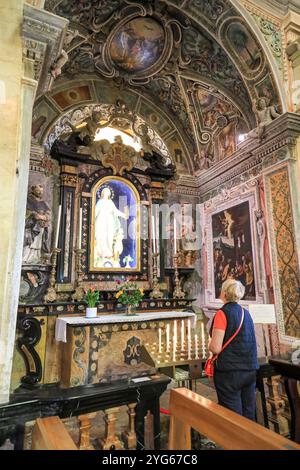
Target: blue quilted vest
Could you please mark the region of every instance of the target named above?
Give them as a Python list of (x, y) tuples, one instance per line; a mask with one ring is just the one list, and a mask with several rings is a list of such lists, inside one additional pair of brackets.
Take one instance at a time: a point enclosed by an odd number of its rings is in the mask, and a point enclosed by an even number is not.
[[(254, 370), (258, 369), (257, 352), (257, 348), (253, 321), (248, 311), (244, 308), (244, 320), (241, 329), (237, 335), (224, 350), (224, 351), (220, 353), (215, 364), (215, 369), (219, 371), (234, 370)], [(235, 302), (225, 303), (221, 309), (225, 313), (227, 320), (227, 326), (223, 342), (224, 345), (230, 337), (234, 334), (239, 327), (242, 315), (242, 307)], [(213, 325), (212, 323), (211, 332), (212, 332)]]

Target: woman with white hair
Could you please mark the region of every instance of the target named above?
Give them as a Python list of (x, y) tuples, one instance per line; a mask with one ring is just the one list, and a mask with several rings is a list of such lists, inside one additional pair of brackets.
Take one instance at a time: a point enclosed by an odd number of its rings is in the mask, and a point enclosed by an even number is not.
[[(209, 350), (218, 358), (214, 361), (215, 366), (214, 381), (219, 404), (233, 411), (250, 419), (255, 420), (255, 406), (256, 372), (258, 368), (256, 340), (253, 321), (248, 311), (240, 306), (238, 302), (242, 299), (245, 293), (245, 289), (242, 283), (234, 279), (228, 279), (223, 283), (220, 298), (224, 303), (221, 309), (217, 311), (214, 317), (210, 332), (211, 339), (209, 345)], [(223, 347), (231, 338), (231, 340), (224, 349)]]

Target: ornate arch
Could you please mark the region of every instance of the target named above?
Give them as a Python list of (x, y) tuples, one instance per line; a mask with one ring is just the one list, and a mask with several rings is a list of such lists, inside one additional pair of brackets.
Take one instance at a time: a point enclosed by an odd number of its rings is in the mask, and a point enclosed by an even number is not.
[(185, 133), (180, 124), (163, 109), (159, 108), (148, 96), (136, 90), (120, 90), (106, 81), (102, 81), (97, 77), (83, 77), (77, 80), (65, 81), (55, 88), (49, 93), (40, 97), (35, 104), (33, 112), (33, 139), (49, 148), (58, 136), (69, 129), (67, 124), (70, 120), (75, 126), (91, 114), (92, 109), (101, 107), (107, 113), (119, 97), (124, 101), (129, 112), (141, 124), (146, 124), (149, 130), (149, 135), (151, 143), (163, 156), (167, 157), (176, 164), (176, 153), (180, 152), (187, 173), (193, 173), (192, 148), (189, 139), (185, 137)]

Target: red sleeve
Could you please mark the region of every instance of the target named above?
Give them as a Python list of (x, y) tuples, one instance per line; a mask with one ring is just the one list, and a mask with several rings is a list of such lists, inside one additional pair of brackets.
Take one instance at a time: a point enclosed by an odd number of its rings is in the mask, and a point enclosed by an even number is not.
[(227, 325), (227, 320), (226, 316), (222, 310), (218, 310), (214, 317), (213, 328), (216, 329), (224, 330), (225, 332)]

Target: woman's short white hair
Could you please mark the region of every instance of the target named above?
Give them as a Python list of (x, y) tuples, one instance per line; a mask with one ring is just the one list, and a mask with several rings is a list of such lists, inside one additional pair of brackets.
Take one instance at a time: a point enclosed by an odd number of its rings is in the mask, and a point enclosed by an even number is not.
[(227, 301), (230, 302), (237, 302), (243, 298), (245, 293), (245, 288), (241, 282), (237, 280), (233, 279), (227, 279), (222, 285), (222, 289), (221, 289), (224, 294)]

